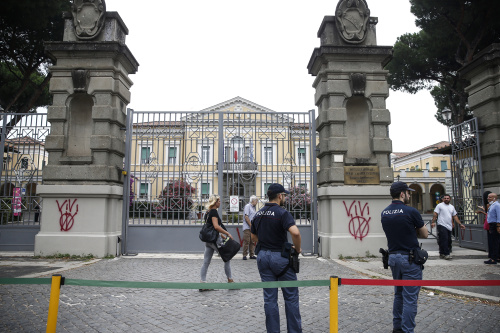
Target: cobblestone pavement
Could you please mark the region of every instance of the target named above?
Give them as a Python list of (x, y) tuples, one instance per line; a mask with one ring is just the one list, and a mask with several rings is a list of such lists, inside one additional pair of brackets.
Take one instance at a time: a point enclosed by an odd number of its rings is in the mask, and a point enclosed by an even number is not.
[[(62, 286), (60, 299), (57, 332), (233, 332), (260, 333), (265, 332), (262, 289), (199, 291), (193, 290), (137, 289), (98, 287)], [(441, 293), (431, 295), (427, 289), (420, 292), (416, 332), (499, 332), (500, 306), (493, 303)], [(171, 257), (162, 258), (126, 257), (99, 261), (68, 269), (61, 274), (67, 278), (118, 281), (144, 281), (199, 282), (199, 273), (202, 262), (201, 256)], [(393, 287), (371, 286), (340, 286), (339, 291), (339, 332), (392, 332), (392, 305)], [(0, 285), (0, 332), (45, 332), (50, 292), (50, 285)], [(329, 332), (329, 287), (300, 287), (300, 303), (304, 332)], [(313, 257), (301, 258), (300, 280), (326, 280), (332, 275), (348, 278), (369, 278), (369, 274), (362, 274), (348, 267), (349, 261), (339, 263), (334, 260)], [(233, 277), (238, 282), (260, 282), (255, 260), (242, 261), (239, 254), (232, 262)], [(208, 273), (208, 282), (226, 282), (221, 259), (214, 257)], [(286, 331), (283, 303), (280, 297), (282, 331)], [(425, 274), (431, 271), (430, 267), (424, 271), (424, 278), (431, 278)]]

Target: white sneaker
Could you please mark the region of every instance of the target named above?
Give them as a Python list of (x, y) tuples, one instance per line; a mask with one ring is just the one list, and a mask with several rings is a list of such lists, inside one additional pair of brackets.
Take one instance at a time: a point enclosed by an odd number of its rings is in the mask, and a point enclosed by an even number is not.
[(451, 260), (452, 259), (451, 255), (445, 255), (444, 258), (446, 260)]

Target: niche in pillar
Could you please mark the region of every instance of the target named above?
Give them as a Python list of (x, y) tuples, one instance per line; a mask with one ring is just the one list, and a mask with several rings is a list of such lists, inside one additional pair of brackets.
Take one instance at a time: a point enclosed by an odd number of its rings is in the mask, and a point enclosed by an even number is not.
[(94, 104), (92, 97), (85, 93), (79, 93), (74, 95), (70, 103), (67, 136), (66, 157), (77, 157), (84, 158), (88, 161), (91, 160), (91, 155), (90, 140), (92, 133), (93, 124), (92, 115), (92, 108)]
[(346, 105), (347, 116), (346, 127), (347, 140), (348, 144), (347, 157), (351, 159), (369, 159), (371, 156), (369, 127), (369, 108), (365, 97), (357, 96), (353, 96), (348, 101)]

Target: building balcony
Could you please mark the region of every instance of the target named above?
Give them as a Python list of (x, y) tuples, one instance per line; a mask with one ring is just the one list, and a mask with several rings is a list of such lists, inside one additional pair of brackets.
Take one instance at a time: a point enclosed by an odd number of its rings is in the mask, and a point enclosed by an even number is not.
[[(227, 173), (231, 172), (246, 173), (255, 173), (257, 170), (258, 163), (256, 162), (223, 162), (223, 172)], [(216, 165), (217, 169), (219, 164), (217, 161)]]

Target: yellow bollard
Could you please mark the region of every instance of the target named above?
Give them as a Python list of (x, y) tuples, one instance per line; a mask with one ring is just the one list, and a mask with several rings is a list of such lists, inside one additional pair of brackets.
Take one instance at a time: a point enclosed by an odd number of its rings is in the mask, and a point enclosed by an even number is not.
[(52, 333), (56, 332), (57, 320), (59, 302), (60, 292), (61, 285), (64, 285), (64, 278), (60, 274), (56, 274), (52, 276), (51, 290), (48, 315), (46, 333)]
[(340, 279), (336, 276), (331, 276), (330, 279), (330, 333), (338, 333), (338, 291), (339, 281)]

